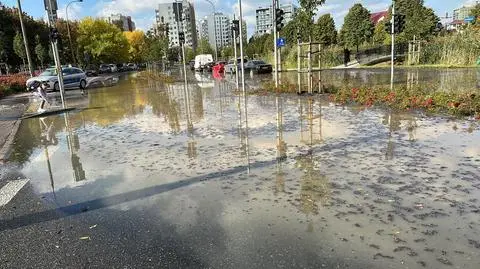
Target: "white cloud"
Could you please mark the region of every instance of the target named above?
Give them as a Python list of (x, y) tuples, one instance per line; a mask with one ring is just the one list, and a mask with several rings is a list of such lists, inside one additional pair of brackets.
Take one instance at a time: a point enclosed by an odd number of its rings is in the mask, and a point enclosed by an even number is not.
[[(81, 18), (83, 16), (82, 11), (82, 4), (80, 3), (72, 3), (68, 8), (68, 19), (71, 20), (77, 20)], [(62, 5), (64, 6), (59, 6), (57, 13), (59, 18), (63, 18), (66, 19), (66, 5)]]

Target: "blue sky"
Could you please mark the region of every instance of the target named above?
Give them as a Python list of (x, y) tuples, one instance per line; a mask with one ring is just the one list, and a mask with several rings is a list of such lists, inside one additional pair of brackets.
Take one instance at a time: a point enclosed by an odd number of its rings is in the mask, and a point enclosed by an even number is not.
[[(154, 10), (160, 2), (171, 2), (171, 0), (86, 0), (82, 3), (75, 3), (69, 6), (69, 18), (79, 19), (86, 16), (104, 16), (113, 13), (119, 13), (132, 16), (138, 28), (145, 30), (151, 27), (154, 21)], [(361, 3), (373, 12), (386, 10), (391, 2), (391, 0), (326, 0), (326, 3), (318, 9), (318, 14), (332, 13), (338, 28), (343, 24), (343, 18), (347, 13), (349, 8), (355, 3)], [(453, 9), (476, 2), (473, 0), (425, 0), (425, 4), (434, 9), (438, 16), (445, 16), (446, 11), (452, 15)], [(255, 25), (255, 9), (261, 6), (267, 6), (273, 1), (269, 0), (242, 0), (242, 10), (248, 26), (248, 35), (253, 34)], [(36, 18), (44, 17), (44, 9), (43, 0), (22, 0), (23, 10)], [(238, 7), (237, 0), (211, 0), (216, 5), (216, 10), (228, 14), (232, 14), (238, 11)], [(190, 0), (195, 6), (197, 20), (212, 12), (212, 7), (206, 0)], [(72, 0), (57, 0), (59, 7), (59, 16), (65, 17), (65, 6)], [(0, 0), (3, 3), (9, 6), (16, 5), (16, 0)], [(281, 0), (282, 3), (288, 3), (293, 1), (285, 0)], [(296, 0), (292, 3), (297, 4)]]

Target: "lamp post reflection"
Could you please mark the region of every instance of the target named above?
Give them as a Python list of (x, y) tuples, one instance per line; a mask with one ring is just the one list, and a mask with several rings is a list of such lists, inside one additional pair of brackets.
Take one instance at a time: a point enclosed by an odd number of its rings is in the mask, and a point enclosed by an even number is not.
[(41, 133), (41, 138), (40, 140), (44, 147), (45, 156), (47, 164), (48, 171), (53, 195), (56, 200), (55, 187), (53, 176), (48, 148), (49, 145), (58, 145), (58, 139), (56, 138), (54, 126), (54, 122), (52, 120), (49, 125), (46, 122), (46, 118), (39, 118), (40, 127)]
[(190, 90), (187, 84), (185, 84), (184, 91), (185, 108), (186, 118), (186, 128), (188, 139), (189, 137), (187, 144), (188, 157), (192, 159), (197, 157), (197, 152), (196, 143), (194, 135), (194, 128), (192, 120), (192, 116), (190, 104)]
[(77, 153), (80, 148), (80, 144), (78, 135), (72, 130), (69, 120), (69, 114), (68, 112), (64, 114), (65, 129), (67, 136), (67, 145), (69, 150), (72, 167), (74, 180), (76, 182), (82, 181), (86, 180), (85, 170), (84, 172), (83, 166)]
[(277, 131), (276, 140), (277, 155), (276, 170), (277, 168), (276, 175), (276, 179), (275, 194), (278, 194), (280, 192), (285, 192), (285, 174), (283, 171), (283, 164), (287, 158), (287, 145), (283, 137), (283, 99), (277, 96), (276, 99)]

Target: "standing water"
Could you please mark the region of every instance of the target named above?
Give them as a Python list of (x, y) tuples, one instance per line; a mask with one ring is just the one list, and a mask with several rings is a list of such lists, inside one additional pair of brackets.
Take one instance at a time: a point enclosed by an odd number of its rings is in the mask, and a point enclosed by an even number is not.
[[(39, 214), (40, 221), (72, 217), (96, 211), (85, 225), (98, 224), (131, 237), (130, 247), (118, 251), (118, 260), (137, 252), (150, 257), (155, 265), (201, 268), (478, 268), (480, 241), (480, 133), (476, 123), (466, 120), (453, 120), (410, 113), (397, 113), (374, 108), (370, 109), (338, 107), (314, 97), (282, 96), (240, 96), (234, 92), (234, 78), (215, 80), (205, 75), (190, 75), (187, 91), (180, 82), (169, 85), (128, 76), (113, 87), (90, 90), (88, 97), (70, 98), (70, 105), (86, 108), (78, 112), (48, 117), (23, 120), (10, 160), (17, 164), (43, 202), (55, 208), (62, 218)], [(354, 76), (331, 72), (325, 77), (343, 76), (352, 83), (373, 83), (384, 78), (360, 72)], [(429, 71), (421, 72), (417, 79), (418, 83), (446, 83)], [(465, 87), (476, 87), (475, 71), (469, 71), (463, 76), (473, 76)], [(91, 246), (99, 251), (111, 244), (105, 239)], [(18, 228), (28, 224), (12, 221), (9, 226)], [(256, 78), (246, 83), (258, 84)]]

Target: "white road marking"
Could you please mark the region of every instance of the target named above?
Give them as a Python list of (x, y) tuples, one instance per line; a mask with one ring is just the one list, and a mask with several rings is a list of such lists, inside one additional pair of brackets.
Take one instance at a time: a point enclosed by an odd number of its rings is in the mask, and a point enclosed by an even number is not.
[(7, 183), (4, 187), (0, 189), (0, 207), (7, 205), (29, 181), (29, 179), (18, 179), (20, 180), (11, 181)]

